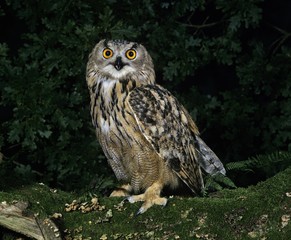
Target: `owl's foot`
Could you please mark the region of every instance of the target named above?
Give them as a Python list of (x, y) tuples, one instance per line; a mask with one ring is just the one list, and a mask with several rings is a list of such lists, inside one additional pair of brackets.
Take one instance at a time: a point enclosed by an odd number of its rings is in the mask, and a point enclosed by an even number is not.
[(130, 196), (130, 192), (132, 191), (132, 187), (128, 184), (125, 184), (120, 187), (116, 189), (111, 193), (109, 197), (126, 197)]
[(140, 208), (137, 213), (137, 215), (141, 214), (145, 212), (151, 207), (154, 205), (158, 205), (165, 206), (167, 203), (167, 198), (161, 197), (160, 198), (160, 194), (162, 187), (159, 183), (155, 183), (149, 187), (145, 192), (145, 193), (138, 195), (133, 195), (128, 197), (127, 200), (131, 203), (142, 201), (144, 202)]

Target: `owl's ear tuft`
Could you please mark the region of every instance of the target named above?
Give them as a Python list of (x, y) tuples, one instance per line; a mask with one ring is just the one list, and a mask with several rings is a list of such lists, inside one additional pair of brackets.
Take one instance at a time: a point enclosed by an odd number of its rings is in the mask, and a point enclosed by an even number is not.
[(107, 48), (108, 48), (108, 43), (109, 39), (104, 39), (100, 41), (103, 41), (104, 47)]

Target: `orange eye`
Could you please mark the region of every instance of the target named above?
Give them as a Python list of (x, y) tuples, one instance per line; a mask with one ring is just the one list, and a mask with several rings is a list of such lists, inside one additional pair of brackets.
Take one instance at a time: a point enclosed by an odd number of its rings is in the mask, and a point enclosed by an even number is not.
[(126, 51), (126, 57), (130, 60), (132, 60), (136, 58), (136, 51), (134, 49), (130, 49)]
[(107, 48), (106, 47), (103, 51), (103, 57), (107, 59), (111, 58), (113, 55), (113, 51), (111, 49)]

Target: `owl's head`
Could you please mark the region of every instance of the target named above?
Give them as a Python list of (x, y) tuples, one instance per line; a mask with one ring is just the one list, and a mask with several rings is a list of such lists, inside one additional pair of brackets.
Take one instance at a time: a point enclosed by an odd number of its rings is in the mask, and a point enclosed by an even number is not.
[(141, 82), (147, 84), (154, 83), (155, 79), (154, 67), (153, 64), (152, 59), (147, 51), (143, 45), (133, 42), (122, 40), (101, 40), (94, 48), (89, 57), (87, 68), (87, 77), (89, 75), (109, 80), (133, 80)]

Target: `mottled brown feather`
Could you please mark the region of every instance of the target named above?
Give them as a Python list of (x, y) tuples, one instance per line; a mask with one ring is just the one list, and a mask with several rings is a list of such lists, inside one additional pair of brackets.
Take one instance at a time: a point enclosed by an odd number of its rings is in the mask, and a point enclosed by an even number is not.
[(187, 184), (194, 193), (198, 194), (203, 186), (203, 181), (199, 165), (195, 148), (195, 134), (199, 134), (195, 124), (183, 106), (179, 104), (177, 100), (169, 91), (158, 85), (147, 85), (136, 88), (130, 92), (128, 101), (141, 131), (159, 155), (166, 163), (179, 177), (183, 182)]

